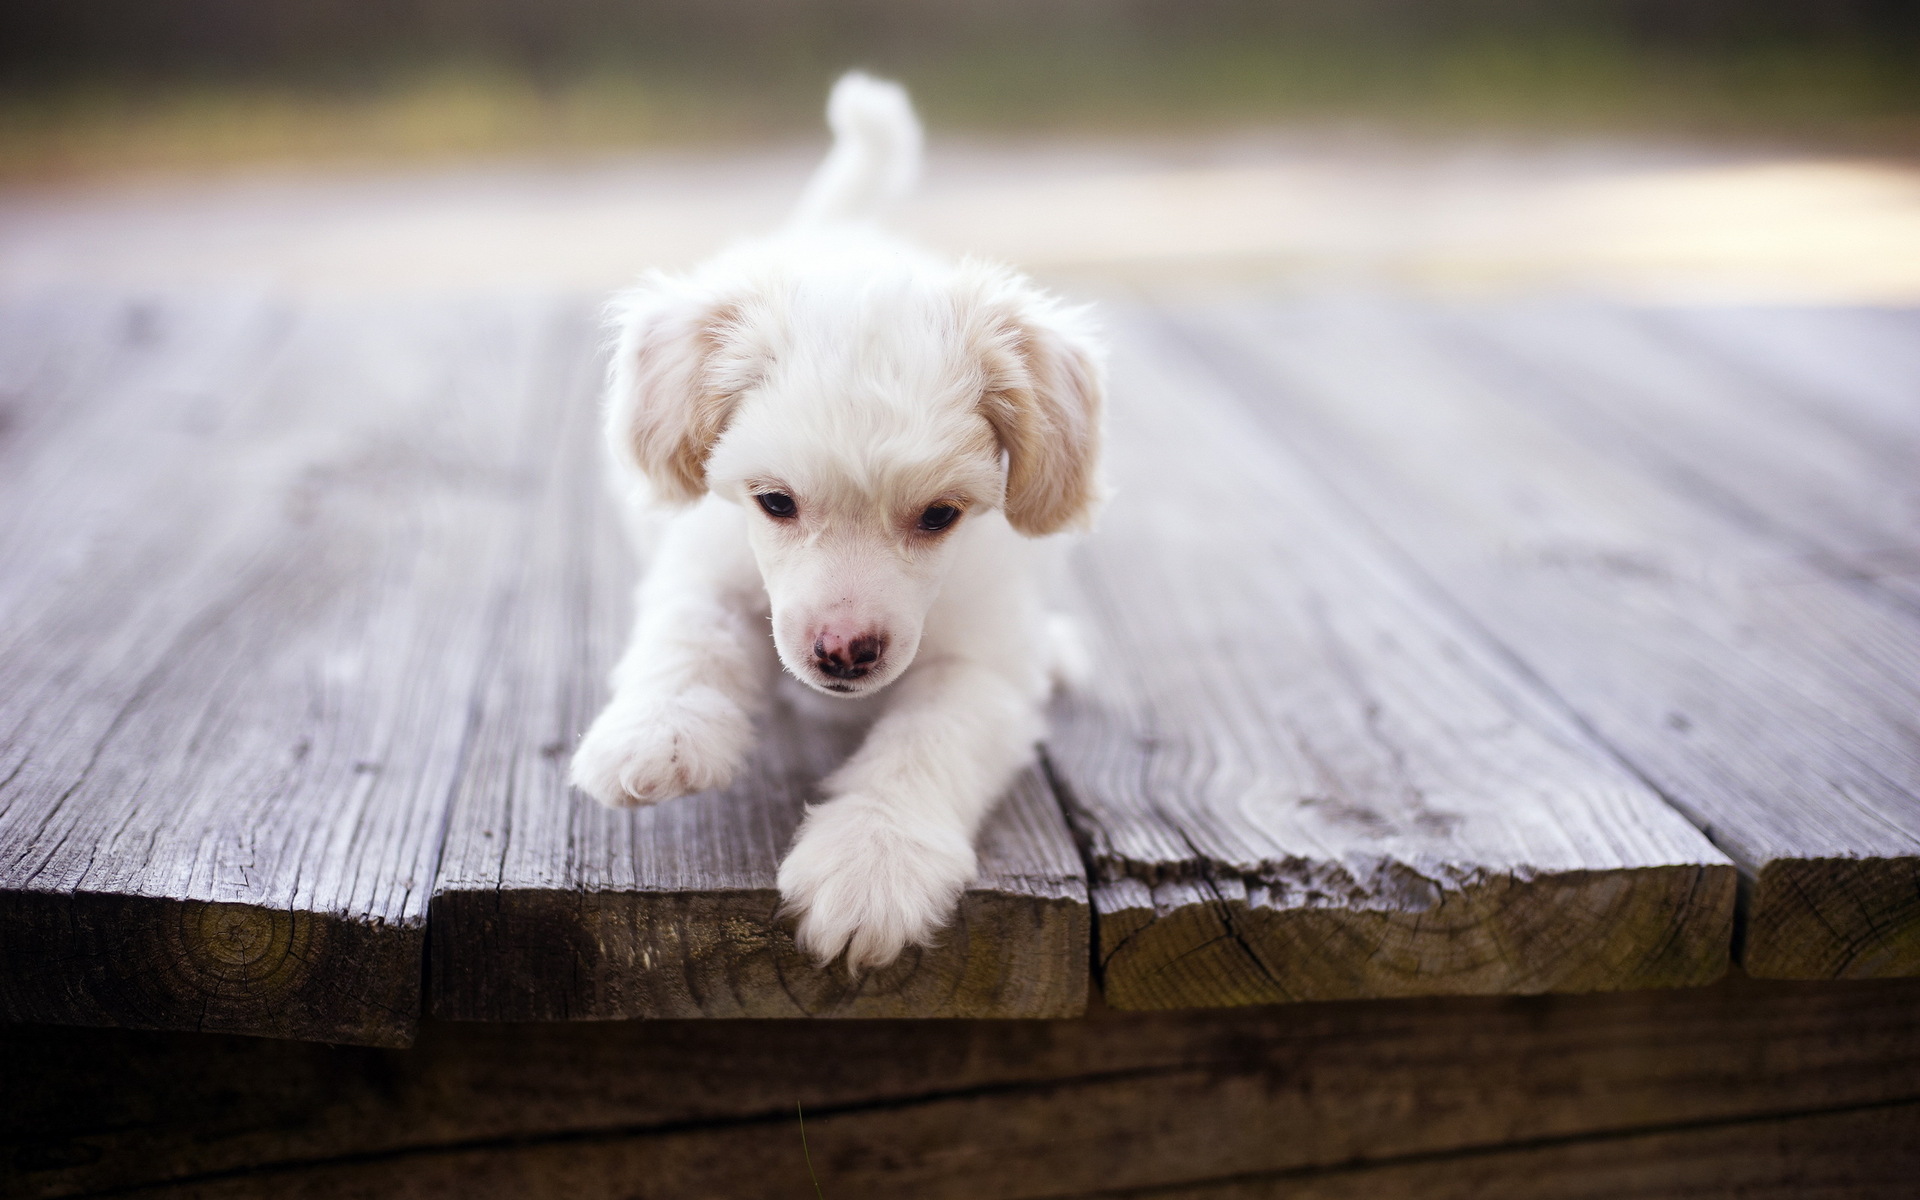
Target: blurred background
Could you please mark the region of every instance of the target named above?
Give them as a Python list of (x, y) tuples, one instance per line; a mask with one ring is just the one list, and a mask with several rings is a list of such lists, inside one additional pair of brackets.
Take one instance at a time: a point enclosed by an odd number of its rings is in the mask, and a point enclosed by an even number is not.
[(1577, 286), (1657, 297), (1911, 301), (1920, 284), (1920, 3), (1909, 0), (745, 0), (9, 0), (0, 19), (0, 286), (231, 279), (329, 287), (516, 283), (596, 287), (705, 253), (731, 234), (776, 220), (825, 142), (819, 108), (831, 78), (857, 64), (909, 84), (933, 133), (931, 181), (904, 222), (930, 242), (1008, 257), (1049, 275), (1118, 283), (1295, 283), (1357, 278), (1452, 291)]

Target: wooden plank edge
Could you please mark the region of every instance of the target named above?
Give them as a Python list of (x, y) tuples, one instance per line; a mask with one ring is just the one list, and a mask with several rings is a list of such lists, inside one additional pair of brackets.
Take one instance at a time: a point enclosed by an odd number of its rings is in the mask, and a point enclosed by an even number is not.
[[(1065, 1018), (1085, 1013), (1091, 917), (1083, 882), (1063, 879), (1002, 879), (995, 886), (970, 888), (937, 947), (911, 947), (890, 967), (855, 979), (840, 961), (824, 971), (797, 951), (773, 888), (684, 891), (449, 890), (435, 894), (430, 906), (429, 992), (434, 1017), (466, 1021), (519, 1021), (696, 1018)], [(556, 972), (577, 974), (574, 1000), (549, 985)]]
[(1705, 986), (1722, 978), (1730, 967), (1739, 874), (1731, 864), (1677, 864), (1623, 870), (1540, 873), (1529, 878), (1495, 876), (1442, 892), (1439, 904), (1423, 911), (1370, 910), (1327, 906), (1278, 907), (1240, 881), (1145, 882), (1123, 879), (1094, 886), (1097, 970), (1104, 999), (1116, 1009), (1144, 1010), (1423, 996), (1566, 993)]
[(1789, 980), (1894, 978), (1920, 976), (1920, 860), (1904, 857), (1774, 859), (1762, 865), (1754, 881), (1743, 936), (1742, 968), (1753, 977)]
[(0, 1020), (235, 1034), (382, 1047), (411, 1046), (419, 1018), (425, 931), (422, 923), (397, 924), (294, 909), (102, 893), (13, 891), (0, 892), (0, 958)]

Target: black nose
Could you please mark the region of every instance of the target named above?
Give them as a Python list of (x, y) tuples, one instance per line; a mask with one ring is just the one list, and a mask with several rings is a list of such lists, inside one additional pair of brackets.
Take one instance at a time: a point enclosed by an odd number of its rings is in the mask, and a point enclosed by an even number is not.
[(813, 647), (815, 666), (823, 673), (835, 678), (851, 680), (860, 678), (868, 674), (884, 652), (886, 645), (884, 637), (862, 636), (843, 643), (837, 641), (830, 647), (826, 638), (817, 639)]

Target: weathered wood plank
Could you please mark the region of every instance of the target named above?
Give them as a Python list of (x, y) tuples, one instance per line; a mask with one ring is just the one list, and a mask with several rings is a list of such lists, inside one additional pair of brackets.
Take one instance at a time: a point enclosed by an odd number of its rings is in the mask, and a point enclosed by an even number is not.
[(1656, 482), (1631, 462), (1569, 434), (1540, 412), (1537, 395), (1435, 336), (1433, 314), (1410, 305), (1366, 302), (1306, 303), (1252, 317), (1219, 309), (1183, 323), (1203, 363), (1230, 374), (1254, 415), (1286, 440), (1437, 583), (1738, 862), (1752, 884), (1743, 954), (1751, 973), (1792, 978), (1883, 976), (1920, 973), (1920, 627), (1908, 613), (1834, 580), (1789, 544)]
[(1725, 968), (1736, 877), (1727, 860), (1384, 555), (1367, 528), (1323, 497), (1303, 469), (1203, 378), (1166, 363), (1148, 328), (1120, 327), (1110, 450), (1117, 495), (1082, 555), (1078, 594), (1099, 638), (1097, 679), (1066, 707), (1048, 750), (1095, 870), (1098, 955), (1106, 999), (1127, 1008), (1449, 993), (1606, 989), (1710, 983)]
[(566, 425), (533, 536), (514, 573), (489, 673), (476, 708), (472, 750), (460, 784), (431, 910), (433, 1012), (469, 1020), (595, 1019), (637, 1017), (932, 1016), (1059, 1017), (1080, 1012), (1085, 1004), (1090, 916), (1082, 864), (1045, 781), (1037, 770), (1026, 773), (983, 833), (980, 878), (963, 897), (958, 919), (934, 950), (912, 949), (894, 966), (861, 979), (815, 967), (799, 953), (779, 920), (775, 872), (817, 781), (852, 751), (859, 731), (830, 721), (833, 701), (797, 706), (798, 687), (785, 691), (763, 723), (761, 751), (732, 788), (637, 811), (606, 810), (566, 786), (567, 757), (604, 699), (604, 678), (627, 630), (635, 570), (602, 482), (595, 405), (598, 381), (593, 328), (582, 323), (573, 367), (549, 387)]
[[(18, 1084), (0, 1093), (0, 1192), (43, 1199), (160, 1184), (154, 1195), (574, 1197), (810, 1195), (793, 1109), (804, 1103), (811, 1154), (827, 1196), (1003, 1197), (1081, 1194), (1287, 1172), (1295, 1183), (1405, 1170), (1425, 1161), (1493, 1161), (1550, 1146), (1602, 1148), (1681, 1129), (1730, 1131), (1768, 1119), (1913, 1101), (1920, 1072), (1920, 982), (1761, 984), (1736, 978), (1713, 988), (1581, 996), (1416, 999), (1146, 1015), (1102, 1012), (1087, 1020), (1048, 1022), (652, 1022), (497, 1025), (427, 1023), (406, 1053), (207, 1036), (19, 1027), (0, 1031), (0, 1051)], [(1852, 1145), (1858, 1180), (1908, 1161), (1914, 1139), (1890, 1135)], [(1743, 1184), (1778, 1187), (1808, 1164), (1754, 1143)], [(1590, 1163), (1535, 1160), (1536, 1195), (1573, 1194)], [(1630, 1161), (1690, 1171), (1684, 1139)]]
[[(1909, 384), (1910, 421), (1864, 419), (1822, 386), (1814, 395), (1746, 357), (1717, 352), (1670, 315), (1605, 305), (1530, 304), (1449, 311), (1442, 327), (1458, 332), (1457, 350), (1487, 373), (1511, 376), (1511, 386), (1585, 442), (1631, 462), (1670, 489), (1751, 530), (1802, 552), (1808, 561), (1844, 583), (1866, 583), (1920, 614), (1920, 575), (1895, 569), (1904, 561), (1920, 562), (1920, 379)], [(1896, 379), (1884, 353), (1871, 365)]]
[[(154, 303), (118, 297), (79, 297), (33, 298), (10, 296), (0, 300), (0, 487), (8, 487), (10, 504), (22, 502), (19, 483), (44, 446), (66, 426), (93, 414), (95, 407), (110, 396), (125, 397), (130, 389), (108, 384), (114, 374), (168, 366), (178, 351), (157, 345)], [(219, 344), (202, 330), (198, 341)]]
[[(1689, 353), (1706, 353), (1718, 366), (1784, 405), (1794, 405), (1898, 471), (1903, 462), (1908, 470), (1905, 486), (1893, 489), (1911, 496), (1913, 464), (1920, 463), (1920, 310), (1871, 308), (1803, 309), (1713, 307), (1658, 311), (1647, 320)], [(1920, 606), (1920, 547), (1910, 535), (1898, 544), (1860, 551), (1854, 562), (1877, 584), (1900, 592)], [(1909, 531), (1916, 510), (1908, 509)]]
[(416, 1021), (426, 900), (492, 616), (493, 582), (547, 430), (527, 366), (539, 348), (539, 311), (357, 303), (284, 314), (257, 308), (234, 336), (211, 336), (191, 308), (156, 306), (143, 321), (142, 355), (168, 359), (111, 376), (127, 393), (98, 401), (32, 457), (17, 487), (32, 503), (7, 509), (0, 593), (0, 928), (8, 967), (0, 979), (0, 1014), (16, 1019), (212, 1030), (402, 1044)]
[(1797, 404), (1807, 412), (1857, 440), (1873, 443), (1890, 438), (1911, 451), (1920, 446), (1920, 308), (1842, 307), (1689, 307), (1649, 311), (1646, 320), (1691, 349), (1713, 351), (1721, 366), (1750, 375), (1756, 383), (1772, 383), (1781, 401)]
[[(223, 403), (216, 392), (256, 373), (284, 335), (285, 314), (250, 297), (207, 297), (188, 304), (120, 297), (59, 297), (40, 300), (13, 299), (0, 306), (0, 515), (0, 562), (0, 616), (16, 625), (26, 618), (21, 606), (56, 599), (84, 566), (78, 549), (114, 537), (133, 489), (154, 487), (155, 473), (169, 469), (165, 450), (204, 436)], [(65, 532), (76, 553), (48, 556), (46, 543)], [(101, 470), (101, 462), (118, 459), (118, 470)]]

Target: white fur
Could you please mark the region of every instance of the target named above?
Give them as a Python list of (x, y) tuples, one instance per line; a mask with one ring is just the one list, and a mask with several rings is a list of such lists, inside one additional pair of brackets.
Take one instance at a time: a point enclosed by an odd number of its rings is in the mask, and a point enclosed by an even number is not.
[(885, 205), (905, 198), (918, 180), (923, 135), (904, 88), (854, 71), (837, 82), (828, 101), (828, 122), (835, 136), (834, 146), (803, 192), (796, 209), (797, 223), (814, 224), (843, 220), (872, 220)]
[[(576, 750), (573, 783), (608, 805), (649, 804), (728, 783), (751, 749), (753, 721), (782, 667), (813, 690), (879, 708), (862, 747), (823, 784), (827, 802), (810, 807), (777, 880), (801, 947), (824, 965), (844, 952), (855, 971), (889, 964), (909, 944), (930, 944), (976, 871), (973, 836), (1043, 733), (1042, 706), (1055, 680), (1072, 672), (1068, 645), (1038, 596), (1038, 536), (1088, 520), (1097, 502), (1101, 382), (1098, 349), (1086, 321), (1004, 267), (936, 259), (876, 229), (865, 219), (916, 175), (921, 132), (899, 86), (851, 74), (835, 86), (828, 111), (837, 139), (787, 230), (739, 246), (684, 276), (653, 275), (615, 300), (606, 425), (622, 499), (649, 569), (638, 591), (636, 629), (612, 677), (613, 697)], [(934, 504), (963, 511), (944, 534), (915, 526)], [(793, 517), (769, 517), (755, 497), (774, 491), (795, 501)], [(882, 645), (863, 667), (833, 648)]]

